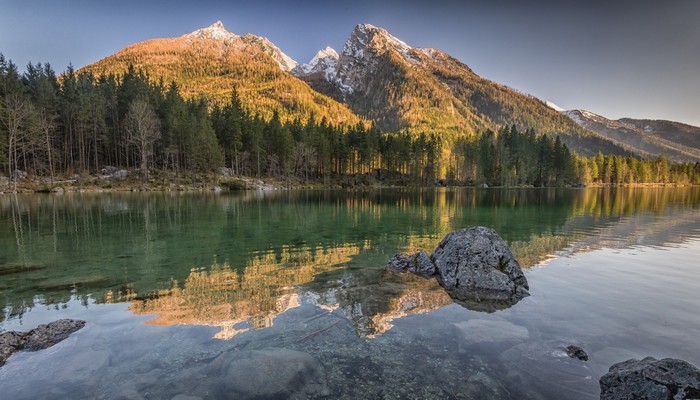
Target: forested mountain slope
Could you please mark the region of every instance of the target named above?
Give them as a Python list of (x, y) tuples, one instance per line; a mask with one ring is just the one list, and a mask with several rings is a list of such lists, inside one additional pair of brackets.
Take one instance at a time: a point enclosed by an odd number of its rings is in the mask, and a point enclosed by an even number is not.
[(287, 56), (268, 39), (250, 34), (240, 36), (227, 31), (218, 21), (211, 26), (176, 38), (155, 39), (132, 45), (115, 54), (83, 68), (97, 75), (106, 74), (123, 74), (131, 65), (137, 70), (142, 70), (155, 80), (162, 79), (166, 85), (173, 81), (178, 85), (182, 94), (187, 98), (205, 97), (215, 103), (224, 104), (230, 99), (232, 88), (236, 87), (241, 100), (249, 107), (250, 111), (269, 119), (276, 110), (284, 121), (300, 117), (303, 121), (313, 114), (320, 120), (325, 117), (332, 124), (346, 123), (355, 124), (361, 120), (348, 107), (316, 91), (287, 72), (296, 67), (296, 62)]

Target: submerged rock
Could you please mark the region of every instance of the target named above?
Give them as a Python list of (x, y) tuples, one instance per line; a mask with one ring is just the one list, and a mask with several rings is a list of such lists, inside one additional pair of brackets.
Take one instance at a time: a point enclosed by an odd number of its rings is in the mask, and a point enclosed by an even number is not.
[(48, 348), (56, 344), (65, 339), (73, 333), (81, 329), (85, 325), (85, 321), (79, 320), (63, 319), (52, 322), (48, 324), (40, 325), (36, 328), (26, 333), (13, 331), (7, 332), (0, 335), (0, 367), (15, 352), (23, 350), (31, 351), (35, 351)]
[(641, 360), (632, 359), (612, 365), (609, 372), (600, 378), (601, 400), (644, 399), (652, 400), (657, 399), (672, 399), (676, 400), (687, 399), (700, 399), (700, 370), (686, 361), (668, 358), (659, 360), (652, 357), (648, 357)]
[(570, 399), (593, 398), (593, 393), (597, 393), (599, 384), (592, 377), (596, 372), (589, 364), (570, 358), (564, 349), (571, 343), (568, 339), (540, 340), (534, 336), (530, 340), (526, 340), (502, 352), (499, 356), (500, 361), (507, 371), (508, 378), (516, 385), (526, 382), (526, 388), (521, 388), (537, 394), (524, 398), (551, 399)]
[(529, 338), (529, 330), (523, 326), (516, 325), (508, 321), (502, 320), (470, 319), (470, 320), (457, 323), (455, 325), (461, 332), (464, 335), (463, 342), (468, 345), (488, 343), (520, 342)]
[(10, 264), (0, 264), (0, 275), (19, 273), (24, 272), (33, 271), (46, 268), (46, 265), (30, 264), (12, 263)]
[(207, 369), (207, 379), (214, 379), (205, 383), (206, 390), (210, 390), (222, 398), (251, 399), (270, 399), (274, 398), (301, 399), (327, 393), (325, 377), (317, 360), (307, 353), (294, 350), (281, 349), (234, 351), (225, 352), (215, 359)]
[(524, 297), (529, 296), (528, 283), (517, 261), (503, 239), (492, 229), (484, 227), (475, 227), (450, 233), (440, 243), (431, 256), (424, 252), (409, 256), (396, 255), (390, 261), (387, 267), (398, 272), (410, 271), (426, 277), (435, 275), (440, 284), (452, 298), (459, 301), (468, 308), (484, 311), (492, 311), (512, 306)]

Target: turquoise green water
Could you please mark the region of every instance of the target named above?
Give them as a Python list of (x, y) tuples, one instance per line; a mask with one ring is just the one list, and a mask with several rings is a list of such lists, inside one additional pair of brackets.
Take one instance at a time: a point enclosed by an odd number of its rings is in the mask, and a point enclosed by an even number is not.
[[(94, 194), (0, 197), (0, 331), (27, 330), (59, 318), (83, 318), (88, 326), (53, 348), (35, 353), (16, 353), (0, 371), (0, 385), (13, 398), (171, 398), (181, 393), (207, 398), (231, 398), (230, 376), (212, 367), (214, 358), (234, 360), (245, 350), (299, 350), (315, 359), (325, 389), (297, 395), (332, 398), (597, 398), (599, 378), (612, 363), (635, 357), (680, 357), (700, 366), (700, 351), (694, 343), (700, 332), (697, 306), (700, 302), (700, 189), (606, 189), (443, 189), (352, 192), (328, 191), (249, 192), (230, 194)], [(510, 309), (490, 314), (470, 310), (452, 303), (435, 281), (384, 272), (383, 266), (395, 252), (431, 251), (449, 231), (476, 225), (493, 226), (510, 245), (526, 272), (533, 294)], [(587, 363), (565, 357), (561, 349), (568, 344), (580, 344), (592, 357)]]

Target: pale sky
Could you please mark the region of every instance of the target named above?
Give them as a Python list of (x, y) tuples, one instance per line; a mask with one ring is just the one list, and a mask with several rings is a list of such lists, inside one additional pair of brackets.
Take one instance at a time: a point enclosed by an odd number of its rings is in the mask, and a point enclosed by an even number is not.
[(320, 49), (329, 45), (339, 51), (356, 24), (366, 22), (384, 28), (413, 47), (435, 47), (457, 57), (482, 76), (545, 100), (549, 100), (566, 109), (581, 108), (612, 118), (629, 117), (673, 120), (700, 126), (700, 0), (551, 1), (484, 0), (472, 1), (310, 1), (121, 1), (18, 1), (0, 0), (0, 52), (24, 69), (28, 62), (50, 62), (59, 73), (71, 62), (77, 68), (113, 54), (127, 45), (152, 38), (179, 36), (221, 20), (228, 30), (238, 34), (251, 33), (267, 37), (298, 62), (305, 63)]

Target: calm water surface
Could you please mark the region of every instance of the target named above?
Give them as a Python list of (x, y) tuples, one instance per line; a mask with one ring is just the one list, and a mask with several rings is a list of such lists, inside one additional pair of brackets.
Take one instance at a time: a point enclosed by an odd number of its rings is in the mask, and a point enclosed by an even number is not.
[[(700, 313), (700, 189), (606, 189), (573, 190), (432, 189), (428, 190), (246, 192), (233, 194), (97, 194), (0, 196), (0, 331), (24, 331), (60, 318), (86, 319), (86, 327), (49, 350), (15, 353), (0, 370), (0, 397), (18, 399), (55, 398), (159, 399), (187, 395), (203, 398), (263, 398), (274, 393), (300, 398), (414, 398), (593, 399), (599, 396), (598, 380), (614, 362), (647, 356), (678, 357), (700, 366)], [(397, 252), (432, 251), (447, 232), (475, 225), (493, 226), (509, 244), (525, 270), (532, 295), (503, 312), (483, 313), (453, 303), (436, 281), (385, 272), (384, 263)], [(588, 363), (568, 358), (562, 350), (571, 343), (581, 346), (591, 355)]]

